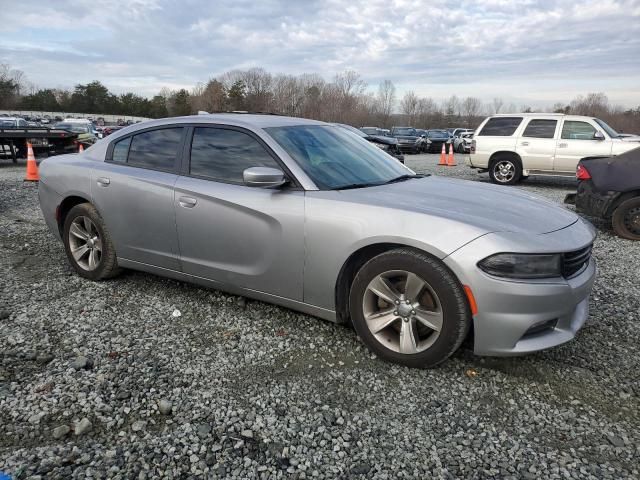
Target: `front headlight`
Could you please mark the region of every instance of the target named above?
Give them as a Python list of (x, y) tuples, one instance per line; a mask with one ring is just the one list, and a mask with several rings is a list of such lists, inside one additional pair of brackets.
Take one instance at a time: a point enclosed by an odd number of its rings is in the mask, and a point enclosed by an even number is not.
[(561, 276), (562, 259), (560, 254), (528, 254), (506, 253), (498, 253), (481, 260), (478, 264), (478, 268), (491, 275), (508, 278), (519, 279), (552, 278)]

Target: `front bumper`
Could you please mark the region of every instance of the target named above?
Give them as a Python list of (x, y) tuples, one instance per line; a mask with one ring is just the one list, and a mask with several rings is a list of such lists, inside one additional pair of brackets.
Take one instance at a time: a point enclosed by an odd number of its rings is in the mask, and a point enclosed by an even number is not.
[(593, 229), (581, 220), (559, 231), (536, 236), (533, 242), (527, 242), (513, 233), (511, 241), (507, 235), (488, 234), (468, 244), (446, 258), (445, 262), (456, 274), (462, 283), (471, 287), (479, 312), (473, 317), (474, 333), (474, 353), (479, 355), (508, 356), (525, 354), (558, 346), (573, 339), (588, 317), (589, 298), (596, 274), (596, 263), (592, 257), (584, 270), (575, 277), (567, 279), (511, 280), (490, 276), (477, 268), (477, 262), (488, 255), (502, 251), (523, 251), (522, 245), (529, 243), (526, 253), (565, 252), (579, 249), (592, 243), (595, 235)]
[(401, 152), (406, 152), (417, 153), (420, 149), (420, 144), (416, 143), (398, 143), (398, 148), (399, 148)]

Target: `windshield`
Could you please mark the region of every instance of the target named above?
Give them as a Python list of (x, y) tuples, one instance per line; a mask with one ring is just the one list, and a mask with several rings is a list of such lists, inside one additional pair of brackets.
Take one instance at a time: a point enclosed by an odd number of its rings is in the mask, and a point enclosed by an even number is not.
[(432, 130), (428, 132), (428, 136), (432, 138), (447, 138), (449, 137), (449, 133), (445, 130)]
[(90, 133), (89, 125), (83, 124), (60, 123), (55, 126), (56, 128), (70, 131), (74, 133)]
[(617, 138), (621, 135), (616, 131), (603, 121), (597, 118), (592, 119), (600, 125), (611, 138)]
[(287, 127), (272, 127), (264, 129), (298, 164), (320, 189), (329, 190), (343, 187), (366, 186), (385, 183), (404, 175), (413, 175), (414, 173), (392, 157), (362, 138), (358, 137), (342, 128), (320, 125), (302, 125)]
[(395, 135), (410, 136), (417, 136), (417, 133), (415, 129), (411, 128), (398, 128), (393, 130)]
[(343, 124), (334, 124), (349, 131), (363, 138), (367, 138), (367, 134), (356, 128), (349, 125)]

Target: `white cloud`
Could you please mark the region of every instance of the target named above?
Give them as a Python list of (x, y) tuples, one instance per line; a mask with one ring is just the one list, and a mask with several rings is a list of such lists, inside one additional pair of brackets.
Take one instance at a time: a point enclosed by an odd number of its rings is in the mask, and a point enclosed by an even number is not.
[(489, 98), (498, 95), (526, 99), (536, 95), (562, 100), (567, 96), (601, 89), (627, 106), (640, 104), (640, 2), (636, 0), (585, 0), (577, 4), (569, 0), (522, 1), (492, 0), (472, 1), (362, 0), (301, 1), (195, 0), (180, 1), (134, 0), (104, 2), (61, 0), (47, 4), (30, 0), (21, 0), (0, 14), (3, 25), (9, 26), (0, 49), (0, 60), (23, 70), (38, 86), (67, 85), (99, 79), (116, 91), (131, 90), (151, 95), (164, 86), (189, 86), (230, 69), (261, 66), (270, 71), (290, 73), (318, 72), (328, 78), (343, 69), (356, 69), (373, 86), (383, 79), (392, 79), (400, 91), (411, 89), (430, 96), (473, 95)]

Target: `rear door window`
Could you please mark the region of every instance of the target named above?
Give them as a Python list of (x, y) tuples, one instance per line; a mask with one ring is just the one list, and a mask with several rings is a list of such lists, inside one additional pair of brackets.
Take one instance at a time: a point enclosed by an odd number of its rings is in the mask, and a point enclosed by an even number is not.
[(565, 121), (563, 126), (561, 138), (563, 139), (582, 140), (593, 140), (597, 129), (589, 123), (581, 121)]
[(149, 131), (138, 134), (133, 136), (131, 142), (128, 155), (128, 165), (157, 170), (174, 171), (182, 138), (183, 127), (179, 128), (168, 128)]
[(552, 139), (554, 137), (557, 124), (557, 120), (541, 119), (532, 119), (527, 125), (522, 135), (523, 137)]
[(488, 120), (479, 133), (478, 136), (511, 136), (516, 130), (521, 123), (523, 119), (522, 117), (493, 117)]
[(118, 163), (126, 163), (130, 144), (132, 137), (128, 137), (124, 139), (117, 142), (114, 146), (112, 157), (112, 161)]

